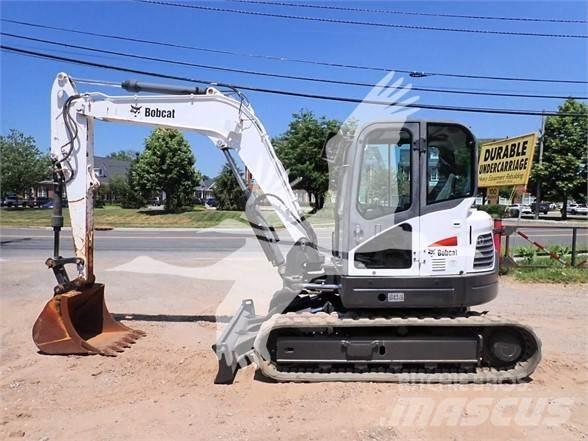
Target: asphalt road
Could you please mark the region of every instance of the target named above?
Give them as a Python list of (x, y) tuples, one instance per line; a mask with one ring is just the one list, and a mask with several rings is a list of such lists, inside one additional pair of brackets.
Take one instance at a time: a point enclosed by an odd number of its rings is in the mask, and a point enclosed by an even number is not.
[[(539, 220), (546, 220), (561, 221), (561, 212), (558, 210), (550, 210), (547, 214), (539, 213)], [(574, 221), (587, 221), (587, 215), (577, 214), (573, 215), (568, 212), (567, 220)], [(524, 220), (534, 219), (534, 214), (524, 214), (520, 219)], [(516, 217), (509, 219), (517, 219)]]
[[(260, 249), (252, 233), (247, 230), (192, 230), (172, 231), (164, 229), (150, 230), (115, 230), (108, 231), (96, 231), (95, 236), (95, 249), (97, 254), (123, 253), (187, 253), (208, 257), (214, 256), (221, 257), (239, 250), (243, 252), (259, 253)], [(37, 255), (41, 258), (51, 256), (53, 243), (52, 231), (48, 229), (32, 228), (0, 228), (0, 256), (4, 259), (21, 256), (33, 257)], [(519, 229), (533, 240), (543, 245), (561, 244), (571, 247), (572, 229), (524, 228)], [(329, 229), (318, 229), (319, 242), (324, 251), (329, 251), (331, 243), (331, 234)], [(72, 246), (69, 231), (62, 231), (63, 256), (72, 252)], [(588, 249), (588, 230), (578, 230), (578, 249)], [(511, 238), (511, 247), (531, 245), (515, 233)], [(282, 245), (289, 245), (285, 240)]]
[[(184, 251), (199, 252), (229, 252), (242, 247), (245, 243), (246, 238), (253, 236), (244, 232), (234, 232), (230, 231), (219, 233), (199, 230), (189, 231), (170, 231), (163, 229), (159, 230), (133, 231), (123, 230), (95, 231), (95, 252), (106, 251), (161, 251), (180, 252)], [(48, 252), (52, 250), (53, 242), (53, 231), (46, 229), (2, 228), (0, 232), (0, 244), (2, 252), (7, 252), (19, 250), (35, 250)], [(71, 232), (66, 230), (61, 233), (64, 251), (72, 251)]]

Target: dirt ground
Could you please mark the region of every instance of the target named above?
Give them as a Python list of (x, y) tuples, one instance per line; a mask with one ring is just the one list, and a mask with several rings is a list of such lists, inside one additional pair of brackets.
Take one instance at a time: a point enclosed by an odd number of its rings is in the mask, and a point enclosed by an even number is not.
[[(117, 357), (83, 356), (46, 356), (38, 354), (31, 338), (32, 324), (49, 294), (53, 282), (48, 272), (25, 271), (26, 263), (1, 261), (1, 370), (0, 389), (2, 404), (0, 439), (51, 440), (286, 440), (487, 440), (491, 439), (570, 440), (588, 439), (587, 308), (587, 288), (580, 286), (525, 285), (502, 279), (501, 296), (484, 308), (531, 324), (543, 341), (543, 361), (529, 382), (516, 385), (407, 385), (366, 383), (275, 384), (254, 379), (254, 366), (241, 371), (233, 386), (213, 385), (217, 359), (211, 349), (216, 335), (216, 323), (200, 316), (211, 315), (231, 285), (225, 282), (178, 278), (173, 299), (170, 292), (159, 292), (158, 303), (146, 296), (145, 301), (154, 305), (150, 311), (165, 315), (125, 321), (128, 325), (144, 330), (149, 335)], [(141, 295), (154, 292), (155, 277), (106, 272), (107, 294), (112, 313), (141, 313)], [(403, 413), (408, 402), (433, 406), (432, 417)], [(128, 288), (125, 296), (117, 286), (124, 282)]]

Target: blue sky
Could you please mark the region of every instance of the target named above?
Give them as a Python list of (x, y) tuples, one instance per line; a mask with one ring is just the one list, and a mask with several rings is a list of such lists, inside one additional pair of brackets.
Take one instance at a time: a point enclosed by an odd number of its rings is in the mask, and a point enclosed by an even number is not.
[[(70, 1), (59, 2), (1, 1), (1, 17), (95, 32), (124, 35), (138, 38), (243, 52), (336, 62), (397, 67), (411, 70), (587, 80), (587, 39), (539, 38), (371, 28), (337, 24), (316, 23), (191, 10), (128, 2)], [(130, 78), (128, 74), (24, 57), (1, 52), (1, 133), (15, 128), (35, 137), (39, 146), (46, 151), (49, 146), (49, 94), (54, 75), (63, 70), (75, 77), (120, 81)], [(383, 73), (331, 68), (173, 49), (23, 27), (2, 22), (3, 31), (99, 48), (222, 66), (363, 82), (377, 82)], [(369, 90), (361, 87), (326, 85), (213, 71), (141, 61), (22, 41), (7, 37), (1, 39), (4, 44), (87, 60), (179, 75), (254, 86), (362, 98)], [(413, 1), (409, 2), (329, 2), (336, 5), (375, 7), (411, 11), (500, 16), (587, 19), (587, 2), (506, 2)], [(201, 4), (233, 8), (380, 22), (512, 31), (587, 34), (586, 24), (505, 22), (314, 10), (229, 3), (216, 1)], [(345, 119), (354, 105), (248, 92), (248, 97), (270, 134), (275, 137), (286, 129), (292, 114), (304, 107), (329, 118)], [(420, 110), (414, 117), (458, 120), (470, 126), (478, 137), (504, 137), (538, 130), (540, 117), (495, 115)], [(572, 85), (454, 79), (441, 77), (407, 79), (416, 86), (481, 89), (549, 94), (588, 94), (586, 85)], [(561, 102), (557, 100), (470, 96), (419, 92), (421, 103), (446, 105), (554, 110)], [(96, 154), (103, 155), (122, 149), (141, 150), (149, 129), (99, 122), (96, 135)], [(202, 136), (188, 134), (199, 169), (213, 177), (223, 165), (223, 156)], [(116, 94), (123, 92), (106, 88), (105, 93)], [(154, 78), (131, 76), (153, 82)]]

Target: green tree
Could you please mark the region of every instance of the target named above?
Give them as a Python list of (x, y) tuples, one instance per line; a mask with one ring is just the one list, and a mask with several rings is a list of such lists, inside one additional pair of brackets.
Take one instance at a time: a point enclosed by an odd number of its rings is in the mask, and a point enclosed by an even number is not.
[(111, 200), (115, 202), (119, 202), (123, 199), (130, 189), (128, 180), (128, 176), (118, 175), (113, 177), (109, 180), (108, 185), (111, 195)]
[(50, 178), (50, 160), (48, 154), (42, 154), (36, 145), (34, 138), (26, 135), (18, 130), (11, 129), (7, 136), (0, 136), (0, 186), (2, 193), (12, 192), (24, 196), (29, 194), (33, 186), (37, 184), (42, 180)]
[(195, 188), (200, 180), (200, 174), (194, 169), (195, 159), (189, 144), (180, 131), (168, 128), (158, 128), (152, 132), (145, 142), (145, 150), (139, 156), (130, 169), (130, 179), (131, 189), (146, 199), (163, 191), (166, 197), (165, 209), (173, 212), (191, 205)]
[(213, 192), (218, 202), (218, 208), (222, 210), (244, 210), (246, 201), (244, 194), (239, 185), (231, 169), (228, 165), (225, 165), (220, 173), (214, 182)]
[(314, 200), (313, 212), (323, 207), (326, 193), (329, 185), (328, 164), (321, 155), (324, 144), (329, 134), (337, 131), (341, 123), (335, 120), (329, 120), (324, 117), (318, 118), (310, 111), (302, 110), (298, 113), (294, 114), (286, 132), (273, 140), (277, 154), (288, 171), (290, 180), (296, 183), (295, 188), (305, 190)]
[(141, 208), (147, 205), (149, 195), (146, 197), (137, 190), (134, 184), (136, 174), (135, 169), (138, 160), (136, 158), (131, 164), (127, 173), (127, 177), (124, 184), (120, 186), (121, 194), (121, 208)]
[(109, 179), (107, 182), (103, 182), (98, 189), (97, 200), (107, 201), (108, 200), (115, 203), (120, 203), (127, 197), (130, 190), (128, 176), (122, 175), (118, 175)]
[(111, 192), (110, 190), (110, 186), (108, 182), (102, 182), (98, 188), (94, 198), (94, 207), (99, 208), (103, 207), (105, 203), (109, 198)]
[(588, 145), (587, 141), (588, 125), (588, 105), (568, 98), (558, 109), (558, 113), (569, 113), (584, 114), (584, 116), (552, 116), (547, 118), (545, 124), (543, 161), (542, 165), (535, 161), (532, 172), (533, 181), (541, 183), (542, 193), (546, 199), (563, 203), (562, 218), (567, 218), (567, 204), (569, 197), (578, 201), (586, 201), (586, 182), (588, 170)]
[(140, 154), (134, 150), (130, 149), (126, 149), (128, 150), (120, 150), (116, 152), (113, 152), (107, 155), (108, 158), (120, 160), (130, 161), (134, 161), (137, 157)]

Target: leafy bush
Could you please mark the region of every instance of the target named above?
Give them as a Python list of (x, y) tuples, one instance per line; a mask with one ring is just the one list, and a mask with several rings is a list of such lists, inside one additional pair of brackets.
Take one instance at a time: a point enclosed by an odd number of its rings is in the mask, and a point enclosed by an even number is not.
[(493, 218), (499, 218), (503, 217), (507, 206), (506, 205), (494, 204), (489, 204), (487, 205), (483, 205), (477, 206), (478, 210), (486, 212)]
[(523, 258), (525, 263), (528, 264), (532, 264), (534, 260), (537, 253), (535, 248), (527, 247), (522, 247), (519, 251), (519, 255)]
[(121, 195), (121, 199), (120, 202), (121, 208), (127, 208), (138, 209), (143, 207), (147, 205), (147, 201), (142, 197), (143, 196), (129, 187), (125, 193)]
[(525, 246), (520, 246), (518, 247), (512, 247), (511, 250), (511, 255), (515, 257), (519, 257), (523, 255), (521, 254), (524, 253), (524, 249), (529, 248)]
[(563, 245), (557, 244), (547, 247), (548, 251), (562, 258), (571, 254), (571, 249), (568, 247)]

